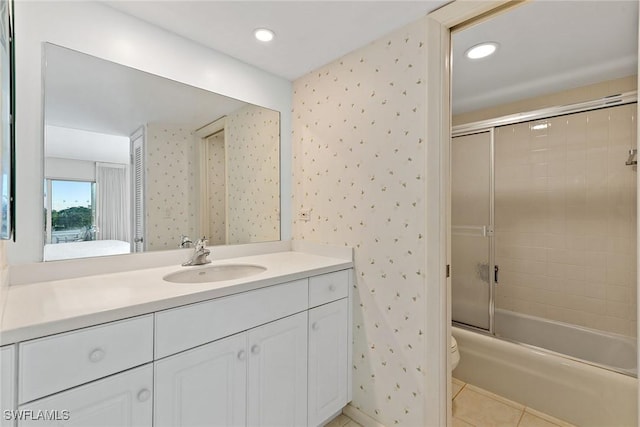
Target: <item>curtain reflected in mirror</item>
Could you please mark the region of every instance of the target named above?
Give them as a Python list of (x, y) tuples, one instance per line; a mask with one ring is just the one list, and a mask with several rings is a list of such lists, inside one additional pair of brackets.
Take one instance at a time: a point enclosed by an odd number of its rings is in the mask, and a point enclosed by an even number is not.
[(194, 241), (205, 235), (210, 245), (239, 244), (280, 240), (280, 124), (278, 112), (219, 95), (54, 45), (45, 44), (45, 128), (44, 142), (45, 164), (45, 243), (43, 260), (47, 261), (148, 251), (179, 249), (183, 235)]

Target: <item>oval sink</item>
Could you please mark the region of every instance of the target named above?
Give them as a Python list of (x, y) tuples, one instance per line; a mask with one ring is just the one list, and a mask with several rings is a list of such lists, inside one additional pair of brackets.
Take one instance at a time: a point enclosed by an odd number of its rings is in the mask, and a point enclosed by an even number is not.
[(190, 269), (171, 273), (163, 277), (163, 280), (174, 283), (203, 283), (221, 281), (236, 279), (247, 277), (266, 271), (266, 267), (257, 265), (241, 264), (228, 264), (224, 265), (210, 266), (204, 268)]

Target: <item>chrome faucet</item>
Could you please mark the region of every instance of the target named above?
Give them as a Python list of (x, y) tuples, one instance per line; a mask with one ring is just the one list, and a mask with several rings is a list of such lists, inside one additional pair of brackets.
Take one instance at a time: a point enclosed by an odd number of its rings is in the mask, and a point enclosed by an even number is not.
[(188, 236), (184, 235), (182, 235), (180, 236), (181, 242), (179, 246), (181, 248), (189, 248), (193, 243)]
[(204, 236), (195, 243), (195, 249), (191, 259), (182, 264), (182, 266), (190, 266), (203, 265), (212, 262), (206, 258), (210, 254), (210, 250), (206, 249), (206, 245), (207, 241), (205, 236)]

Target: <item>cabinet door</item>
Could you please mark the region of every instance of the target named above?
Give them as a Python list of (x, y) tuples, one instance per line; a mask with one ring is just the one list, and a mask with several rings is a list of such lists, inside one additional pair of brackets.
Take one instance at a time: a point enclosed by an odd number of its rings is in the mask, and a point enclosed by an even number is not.
[(155, 362), (155, 426), (180, 427), (195, 426), (244, 426), (246, 419), (246, 357), (247, 333), (241, 333)]
[(100, 380), (23, 405), (19, 407), (24, 419), (18, 422), (19, 426), (58, 427), (62, 426), (91, 427), (148, 427), (152, 426), (152, 400), (153, 370), (152, 363), (144, 366)]
[(1, 410), (0, 427), (10, 427), (15, 425), (15, 421), (6, 419), (5, 413), (4, 411), (15, 409), (14, 405), (16, 384), (15, 369), (15, 346), (8, 346), (0, 348), (0, 408)]
[(309, 367), (308, 426), (318, 426), (340, 410), (347, 404), (348, 368), (347, 352), (348, 346), (347, 332), (348, 328), (348, 299), (346, 298), (309, 310)]
[(249, 331), (248, 408), (247, 415), (248, 426), (305, 426), (307, 421), (307, 311), (262, 326)]

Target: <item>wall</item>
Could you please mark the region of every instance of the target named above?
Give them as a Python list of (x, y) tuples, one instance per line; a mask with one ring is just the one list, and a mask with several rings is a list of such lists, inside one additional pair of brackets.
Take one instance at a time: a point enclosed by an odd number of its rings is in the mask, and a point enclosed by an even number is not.
[(610, 80), (567, 90), (547, 95), (526, 99), (515, 102), (453, 116), (452, 122), (454, 126), (461, 124), (468, 123), (495, 118), (520, 112), (525, 112), (555, 106), (565, 105), (588, 101), (605, 97), (611, 95), (637, 90), (637, 75), (622, 78)]
[(228, 195), (227, 206), (228, 244), (279, 240), (280, 236), (280, 223), (279, 146), (280, 125), (278, 112), (253, 105), (248, 105), (227, 116), (225, 127)]
[[(291, 83), (285, 80), (200, 45), (121, 13), (97, 2), (19, 1), (15, 3), (16, 55), (16, 120), (17, 200), (16, 215), (18, 242), (6, 244), (11, 264), (41, 261), (42, 233), (33, 233), (29, 230), (38, 230), (43, 222), (42, 215), (43, 174), (42, 121), (42, 42), (46, 41), (174, 80), (279, 111), (282, 129), (291, 129)], [(291, 150), (290, 133), (284, 132), (281, 136), (281, 169), (283, 238), (290, 238)]]
[[(546, 318), (636, 337), (636, 167), (625, 166), (629, 149), (636, 147), (636, 104), (621, 106), (497, 128), (495, 138), (495, 187), (496, 263), (500, 265), (502, 275), (497, 291), (497, 307)], [(547, 129), (531, 129), (535, 124), (547, 123)]]
[(5, 306), (7, 302), (7, 295), (9, 287), (9, 267), (6, 255), (7, 253), (6, 248), (7, 244), (7, 240), (0, 240), (0, 328), (2, 325)]
[(146, 190), (145, 199), (146, 221), (146, 243), (145, 250), (156, 250), (175, 249), (179, 247), (181, 235), (188, 235), (193, 241), (196, 237), (198, 206), (195, 199), (199, 194), (197, 190), (197, 179), (196, 140), (192, 131), (176, 125), (149, 123), (146, 127), (145, 184)]
[(385, 425), (422, 426), (425, 402), (424, 379), (426, 350), (424, 345), (426, 242), (425, 172), (426, 71), (426, 19), (401, 29), (304, 76), (294, 82), (293, 111), (294, 171), (294, 208), (296, 213), (303, 209), (310, 209), (310, 222), (294, 220), (294, 238), (354, 247), (356, 273), (354, 315), (353, 405)]
[[(4, 296), (4, 289), (9, 286), (8, 273), (8, 263), (6, 255), (7, 240), (0, 240), (0, 296)], [(3, 298), (0, 298), (0, 313), (2, 312)], [(1, 315), (0, 318), (1, 321)]]
[(49, 157), (45, 157), (45, 172), (44, 174), (45, 178), (64, 180), (72, 180), (95, 181), (96, 177), (96, 168), (95, 161), (78, 160), (63, 158)]
[(226, 183), (225, 152), (224, 133), (220, 132), (212, 136), (207, 139), (208, 147), (208, 193), (209, 229), (206, 235), (210, 245), (226, 244)]
[(44, 156), (71, 159), (98, 161), (112, 163), (129, 164), (130, 141), (128, 136), (124, 136), (112, 135), (50, 125), (45, 125), (45, 137)]

